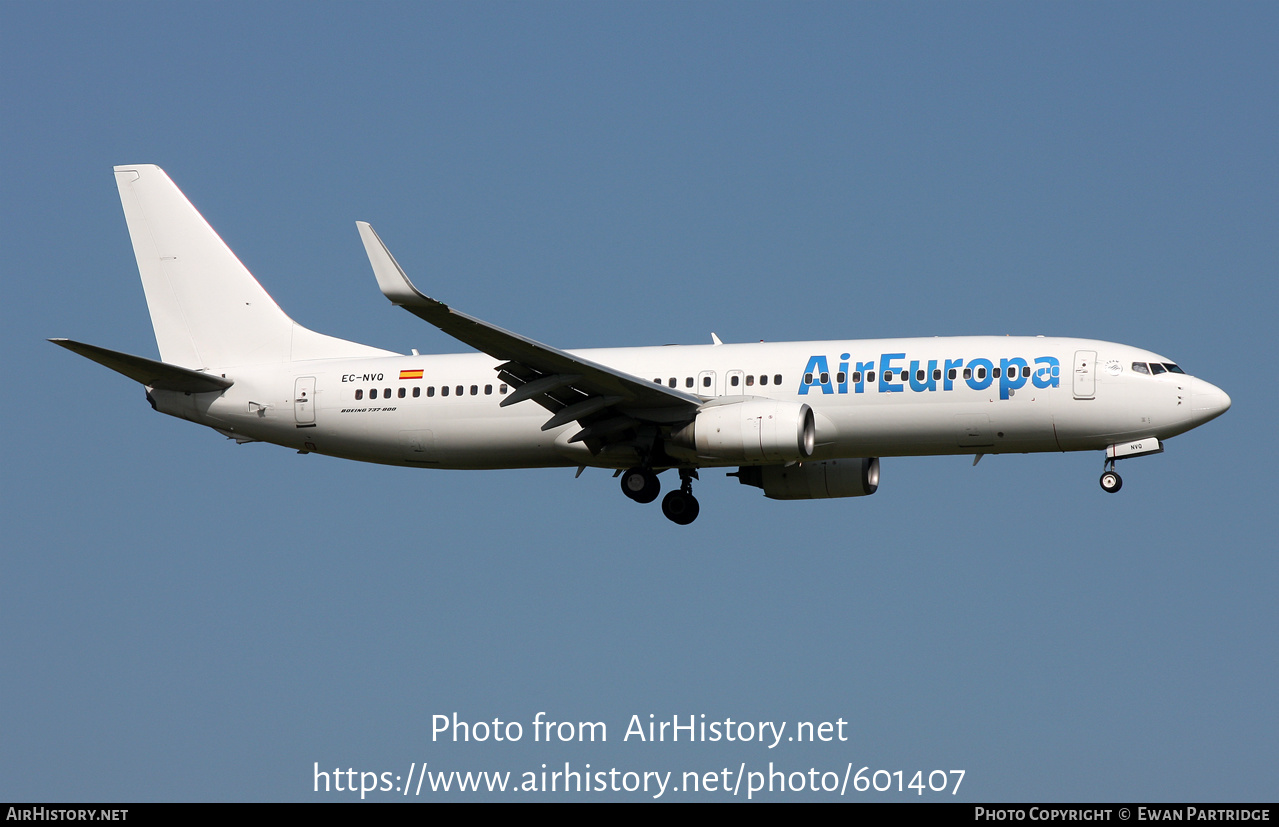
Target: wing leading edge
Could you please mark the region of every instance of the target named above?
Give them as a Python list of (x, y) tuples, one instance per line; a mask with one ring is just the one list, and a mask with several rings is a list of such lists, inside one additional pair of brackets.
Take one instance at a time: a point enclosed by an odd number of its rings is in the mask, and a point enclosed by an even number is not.
[(497, 367), (499, 377), (516, 389), (501, 404), (505, 407), (531, 398), (553, 414), (541, 427), (546, 431), (577, 420), (584, 427), (568, 441), (583, 441), (596, 452), (605, 445), (628, 441), (645, 424), (671, 424), (691, 419), (704, 401), (699, 396), (656, 384), (511, 332), (463, 313), (425, 295), (415, 287), (370, 225), (365, 222), (356, 222), (380, 290), (391, 301), (467, 345), (502, 361)]

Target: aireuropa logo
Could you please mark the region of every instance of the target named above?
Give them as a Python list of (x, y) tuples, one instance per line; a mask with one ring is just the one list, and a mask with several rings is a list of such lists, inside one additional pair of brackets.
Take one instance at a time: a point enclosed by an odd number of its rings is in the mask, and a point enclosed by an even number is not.
[(1031, 360), (1021, 357), (1000, 357), (997, 364), (989, 358), (907, 360), (907, 353), (884, 353), (875, 361), (850, 361), (850, 353), (839, 356), (838, 369), (832, 375), (827, 357), (821, 354), (810, 357), (802, 375), (798, 395), (819, 391), (824, 394), (842, 394), (875, 391), (881, 393), (916, 392), (945, 392), (954, 390), (959, 381), (972, 390), (986, 390), (998, 379), (1001, 399), (1008, 399), (1029, 382), (1037, 389), (1058, 388), (1060, 380), (1060, 363), (1056, 357), (1042, 356)]

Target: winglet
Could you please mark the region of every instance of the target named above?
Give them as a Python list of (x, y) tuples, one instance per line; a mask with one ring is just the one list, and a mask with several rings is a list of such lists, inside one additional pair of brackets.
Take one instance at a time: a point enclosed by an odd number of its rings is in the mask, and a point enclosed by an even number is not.
[(442, 304), (430, 299), (417, 290), (370, 224), (362, 221), (357, 221), (357, 227), (380, 289), (387, 298), (396, 305), (417, 304), (424, 300), (436, 304)]

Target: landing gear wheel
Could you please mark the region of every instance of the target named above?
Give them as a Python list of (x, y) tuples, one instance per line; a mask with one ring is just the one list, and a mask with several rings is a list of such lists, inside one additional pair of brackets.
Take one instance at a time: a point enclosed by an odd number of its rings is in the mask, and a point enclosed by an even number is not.
[(698, 502), (694, 496), (681, 490), (669, 492), (663, 499), (662, 510), (665, 516), (673, 522), (679, 525), (687, 525), (693, 522), (699, 514), (700, 508)]
[(638, 468), (633, 468), (626, 471), (621, 477), (621, 488), (627, 497), (639, 503), (649, 503), (655, 500), (660, 492), (660, 482), (655, 474), (650, 470)]
[(1100, 482), (1102, 489), (1108, 493), (1115, 493), (1119, 491), (1122, 486), (1122, 479), (1114, 470), (1108, 470), (1101, 475)]

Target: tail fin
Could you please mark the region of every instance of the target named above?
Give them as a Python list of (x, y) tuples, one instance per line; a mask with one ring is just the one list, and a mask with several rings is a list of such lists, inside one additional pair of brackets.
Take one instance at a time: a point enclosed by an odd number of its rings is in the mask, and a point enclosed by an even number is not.
[(115, 175), (162, 361), (194, 369), (330, 358), (390, 355), (387, 351), (320, 334), (298, 325), (285, 314), (159, 166), (150, 165), (115, 166)]

